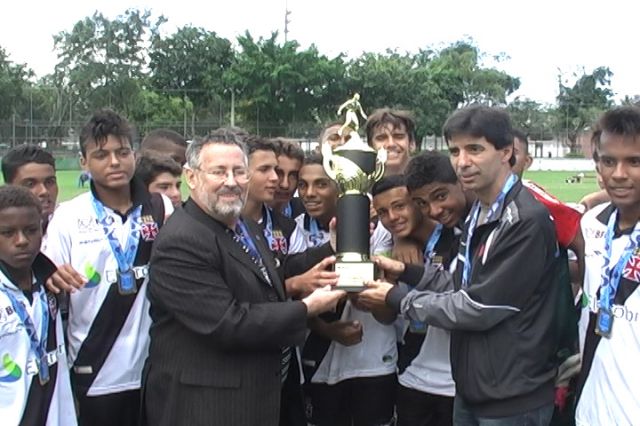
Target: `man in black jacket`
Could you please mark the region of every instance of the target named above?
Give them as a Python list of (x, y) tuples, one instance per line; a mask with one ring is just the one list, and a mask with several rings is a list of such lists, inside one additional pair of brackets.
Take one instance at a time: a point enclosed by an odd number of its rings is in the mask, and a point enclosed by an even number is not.
[(474, 204), (464, 226), (455, 271), (451, 274), (441, 268), (430, 266), (425, 269), (386, 259), (377, 259), (389, 279), (397, 279), (415, 285), (415, 290), (405, 294), (400, 287), (382, 282), (372, 282), (362, 296), (385, 301), (407, 317), (451, 330), (451, 364), (457, 392), (454, 404), (454, 425), (547, 425), (553, 412), (556, 342), (553, 310), (558, 290), (553, 287), (558, 250), (553, 224), (546, 209), (534, 199), (511, 172), (513, 161), (513, 133), (508, 115), (503, 111), (481, 106), (472, 106), (456, 111), (445, 123), (444, 134), (449, 146), (452, 164), (464, 188), (473, 191), (479, 199)]
[(284, 287), (260, 227), (253, 220), (239, 217), (245, 201), (249, 175), (245, 146), (232, 135), (219, 133), (192, 143), (187, 151), (186, 181), (191, 191), (190, 199), (171, 218), (158, 236), (151, 260), (148, 295), (153, 323), (150, 330), (151, 344), (143, 378), (143, 412), (148, 425), (203, 425), (276, 426), (279, 421), (281, 387), (289, 373), (292, 346), (304, 342), (307, 318), (332, 309), (345, 292), (321, 287), (300, 301), (287, 301)]

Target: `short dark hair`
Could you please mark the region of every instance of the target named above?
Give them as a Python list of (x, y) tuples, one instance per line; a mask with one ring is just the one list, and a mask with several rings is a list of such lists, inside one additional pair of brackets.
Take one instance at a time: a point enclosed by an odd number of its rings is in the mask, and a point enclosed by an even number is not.
[(404, 126), (410, 141), (416, 143), (416, 139), (415, 130), (416, 126), (415, 121), (411, 112), (403, 110), (396, 110), (388, 108), (382, 108), (374, 111), (368, 118), (366, 124), (366, 135), (368, 144), (372, 146), (374, 132), (379, 126), (383, 126), (389, 124), (395, 129)]
[(182, 167), (173, 159), (170, 156), (159, 154), (152, 152), (146, 152), (138, 157), (136, 161), (135, 176), (143, 182), (147, 186), (153, 182), (157, 177), (159, 175), (163, 173), (169, 173), (175, 177), (181, 176), (182, 171)]
[[(510, 118), (507, 112), (501, 109), (476, 104), (454, 111), (447, 119), (443, 127), (443, 134), (446, 141), (450, 143), (451, 139), (457, 136), (471, 136), (477, 138), (483, 137), (497, 149), (502, 149), (513, 145), (514, 141), (514, 135)], [(509, 163), (512, 167), (515, 163), (515, 156), (511, 156)]]
[(592, 140), (595, 144), (596, 150), (600, 148), (601, 140), (601, 134), (604, 132), (626, 137), (636, 137), (640, 136), (640, 107), (632, 106), (622, 106), (609, 110), (603, 114), (598, 121)]
[(185, 138), (180, 134), (170, 129), (162, 129), (155, 129), (146, 134), (141, 143), (140, 148), (141, 150), (145, 150), (152, 149), (160, 142), (166, 140), (176, 145), (187, 148), (188, 144)]
[(519, 140), (525, 147), (525, 152), (527, 152), (528, 154), (529, 142), (528, 137), (522, 130), (514, 128), (513, 130), (513, 134), (514, 138), (515, 139)]
[(126, 139), (131, 145), (133, 142), (133, 129), (128, 120), (114, 111), (109, 109), (101, 109), (92, 115), (92, 116), (81, 130), (79, 139), (81, 152), (84, 157), (86, 154), (86, 144), (93, 142), (99, 145), (105, 142), (109, 136), (113, 136), (117, 138), (122, 142)]
[(210, 134), (230, 134), (228, 133), (235, 134), (236, 140), (244, 142), (244, 140), (251, 134), (243, 128), (235, 126), (227, 126), (225, 127), (221, 127), (211, 132)]
[(405, 172), (406, 178), (406, 184), (409, 190), (411, 191), (432, 183), (437, 183), (456, 184), (459, 180), (448, 156), (436, 151), (425, 151), (412, 158), (408, 164)]
[(287, 157), (293, 159), (303, 162), (304, 160), (304, 152), (298, 143), (288, 140), (284, 138), (277, 137), (270, 140), (276, 145), (277, 151), (277, 155), (280, 156), (282, 155)]
[(271, 141), (256, 135), (250, 135), (244, 138), (244, 142), (247, 148), (248, 155), (251, 156), (254, 152), (259, 151), (271, 151), (277, 156), (278, 151), (276, 145)]
[(53, 156), (38, 145), (28, 144), (23, 144), (10, 149), (2, 159), (1, 165), (3, 177), (5, 183), (12, 183), (17, 173), (19, 168), (29, 163), (46, 164), (52, 166), (55, 172), (55, 160)]
[(323, 165), (323, 157), (321, 153), (312, 152), (304, 158), (303, 166), (306, 165)]
[(27, 188), (15, 185), (5, 185), (0, 188), (0, 211), (8, 208), (17, 207), (23, 207), (34, 208), (40, 217), (42, 214), (42, 207), (40, 202), (35, 195), (32, 194)]
[(402, 187), (406, 187), (406, 178), (402, 175), (392, 175), (390, 176), (386, 176), (381, 179), (374, 184), (371, 190), (372, 198), (379, 194), (395, 188)]

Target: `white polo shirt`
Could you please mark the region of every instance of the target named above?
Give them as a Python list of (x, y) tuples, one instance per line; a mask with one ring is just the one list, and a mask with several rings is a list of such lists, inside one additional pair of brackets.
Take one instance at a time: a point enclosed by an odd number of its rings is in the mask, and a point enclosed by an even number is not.
[[(6, 293), (11, 294), (16, 301), (23, 305), (35, 328), (38, 339), (41, 339), (43, 314), (43, 308), (48, 312), (49, 322), (48, 336), (55, 332), (55, 348), (48, 346), (47, 359), (50, 371), (50, 381), (48, 386), (54, 385), (53, 394), (47, 407), (31, 407), (31, 409), (46, 410), (46, 425), (72, 426), (77, 424), (74, 402), (71, 388), (63, 335), (62, 322), (55, 297), (47, 293), (42, 285), (33, 295), (33, 302), (29, 301), (22, 291), (1, 271), (0, 272), (0, 327), (0, 355), (2, 363), (0, 367), (0, 420), (4, 425), (19, 425), (29, 403), (29, 397), (32, 386), (39, 386), (37, 356), (32, 349), (31, 342), (24, 324), (19, 316), (15, 311), (11, 300)], [(55, 367), (55, 376), (52, 372)]]
[[(91, 192), (86, 192), (69, 201), (62, 203), (56, 210), (47, 230), (46, 254), (57, 264), (69, 264), (88, 279), (88, 283), (81, 289), (70, 294), (68, 328), (69, 363), (79, 373), (85, 372), (90, 366), (74, 365), (78, 354), (109, 291), (110, 285), (115, 285), (118, 266), (102, 227), (97, 221), (97, 216), (94, 210)], [(143, 365), (148, 353), (151, 320), (149, 314), (149, 302), (145, 295), (148, 278), (145, 278), (119, 334), (111, 348), (104, 348), (109, 354), (88, 391), (88, 396), (97, 396), (137, 389), (141, 387), (141, 376)], [(131, 215), (127, 216), (126, 221), (117, 213), (104, 205), (106, 215), (110, 218), (115, 235), (121, 246), (126, 243), (131, 227)], [(167, 197), (162, 196), (166, 217), (173, 212), (173, 206)]]
[[(640, 369), (638, 365), (640, 358), (640, 250), (636, 249), (622, 270), (622, 275), (612, 307), (613, 320), (610, 338), (595, 335), (595, 325), (599, 304), (599, 292), (605, 253), (605, 237), (608, 220), (614, 209), (611, 204), (605, 204), (588, 211), (583, 217), (581, 223), (585, 244), (585, 277), (582, 303), (583, 309), (580, 322), (580, 339), (582, 355), (582, 374), (587, 376), (577, 403), (576, 414), (576, 424), (580, 426), (603, 425), (631, 425), (640, 424)], [(614, 236), (612, 243), (611, 262), (614, 266), (623, 254), (629, 242), (629, 233)]]

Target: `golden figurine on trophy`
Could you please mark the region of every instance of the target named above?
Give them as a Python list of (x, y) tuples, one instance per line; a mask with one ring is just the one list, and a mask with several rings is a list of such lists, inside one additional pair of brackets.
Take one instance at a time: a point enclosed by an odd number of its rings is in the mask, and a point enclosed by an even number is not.
[(352, 98), (341, 105), (338, 114), (346, 111), (345, 121), (339, 131), (342, 136), (349, 136), (348, 141), (334, 150), (327, 142), (322, 145), (323, 165), (327, 175), (337, 183), (339, 196), (337, 207), (336, 251), (337, 261), (335, 267), (340, 276), (336, 288), (354, 292), (364, 290), (364, 280), (373, 280), (375, 276), (374, 263), (369, 259), (370, 237), (370, 199), (368, 195), (373, 184), (383, 176), (387, 153), (383, 148), (377, 151), (362, 141), (358, 133), (358, 112), (366, 120), (366, 116), (360, 103), (360, 96), (356, 93)]

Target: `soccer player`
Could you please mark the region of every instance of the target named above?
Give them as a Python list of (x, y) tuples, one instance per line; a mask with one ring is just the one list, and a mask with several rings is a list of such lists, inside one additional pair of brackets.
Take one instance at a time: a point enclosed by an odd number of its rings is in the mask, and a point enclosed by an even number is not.
[(184, 137), (175, 131), (168, 129), (156, 129), (149, 132), (142, 141), (140, 147), (140, 155), (150, 151), (162, 154), (168, 155), (182, 167), (185, 164), (186, 160), (185, 154), (188, 144)]
[(174, 160), (168, 156), (148, 151), (136, 158), (135, 177), (144, 183), (150, 193), (161, 193), (168, 197), (175, 209), (181, 205), (182, 198), (180, 189), (181, 185), (182, 167)]
[(408, 318), (451, 330), (451, 360), (456, 389), (453, 418), (456, 425), (491, 424), (489, 423), (547, 425), (553, 413), (555, 366), (555, 317), (548, 307), (556, 305), (557, 293), (553, 277), (556, 270), (557, 243), (553, 226), (548, 213), (521, 184), (511, 170), (513, 163), (513, 132), (508, 114), (502, 110), (476, 105), (457, 110), (446, 120), (443, 132), (449, 146), (452, 164), (463, 187), (474, 192), (477, 198), (465, 223), (459, 246), (458, 263), (453, 276), (443, 268), (430, 265), (425, 269), (382, 258), (377, 259), (388, 275), (410, 284), (417, 284), (416, 290), (406, 294), (401, 287), (382, 282), (370, 282), (372, 297), (379, 297)]
[(150, 194), (144, 184), (134, 177), (135, 160), (131, 145), (132, 130), (127, 120), (110, 110), (101, 110), (93, 115), (80, 133), (81, 165), (92, 174), (91, 190), (59, 206), (50, 223), (46, 253), (56, 264), (69, 264), (88, 278), (85, 285), (70, 295), (68, 333), (69, 360), (72, 364), (72, 380), (79, 410), (79, 423), (83, 425), (136, 425), (138, 421), (142, 367), (148, 351), (150, 326), (149, 303), (145, 296), (149, 258), (152, 244), (165, 218), (174, 209), (168, 199), (160, 194)]
[[(399, 384), (396, 408), (399, 426), (420, 425), (445, 425), (452, 423), (453, 399), (455, 392), (455, 385), (452, 378), (449, 356), (449, 332), (440, 328), (429, 326), (419, 321), (401, 321), (402, 331), (402, 343), (399, 349)], [(421, 264), (430, 263), (448, 268), (457, 248), (457, 239), (452, 228), (447, 228), (423, 215), (411, 199), (404, 176), (396, 175), (385, 177), (372, 187), (373, 202), (380, 221), (391, 232), (395, 239), (409, 239), (421, 248)], [(409, 164), (408, 170), (411, 170), (414, 159)]]
[(5, 183), (19, 185), (28, 188), (40, 201), (42, 208), (42, 226), (45, 233), (49, 221), (56, 206), (58, 191), (55, 164), (55, 160), (51, 154), (38, 146), (34, 145), (25, 144), (12, 148), (2, 159), (2, 172)]
[(640, 417), (640, 370), (636, 367), (640, 355), (640, 246), (640, 109), (631, 105), (609, 110), (599, 120), (598, 127), (601, 132), (596, 141), (598, 157), (597, 166), (611, 202), (597, 206), (585, 213), (581, 223), (585, 241), (585, 257), (586, 270), (584, 283), (585, 307), (581, 321), (584, 325), (581, 338), (583, 348), (581, 377), (579, 381), (576, 414), (577, 426), (598, 425), (635, 425)]
[(41, 227), (42, 203), (25, 188), (12, 185), (0, 187), (0, 350), (3, 368), (0, 374), (0, 417), (3, 423), (9, 425), (47, 425), (64, 426), (77, 424), (70, 382), (61, 318), (56, 296), (45, 289), (44, 282), (56, 269), (55, 265), (39, 251), (43, 232)]
[(385, 164), (385, 176), (403, 173), (410, 159), (410, 155), (416, 149), (415, 128), (415, 122), (410, 113), (406, 111), (388, 109), (388, 107), (383, 109), (375, 110), (368, 118), (366, 124), (366, 134), (368, 144), (377, 150), (384, 147), (387, 151), (387, 160)]
[[(378, 322), (371, 313), (359, 309), (350, 300), (339, 311), (332, 322), (315, 324), (302, 352), (310, 404), (311, 422), (318, 425), (349, 425), (353, 423), (365, 425), (389, 424), (393, 416), (397, 358), (396, 333), (393, 325)], [(314, 154), (306, 159), (300, 171), (299, 192), (307, 212), (295, 219), (303, 227), (309, 247), (317, 247), (329, 241), (329, 222), (337, 213), (338, 190), (336, 183), (329, 178), (322, 165), (322, 156)], [(389, 232), (376, 231), (371, 238), (371, 253), (387, 253), (392, 247)], [(394, 316), (385, 322), (393, 322)]]
[(304, 152), (297, 143), (280, 138), (277, 138), (273, 140), (277, 148), (277, 155), (278, 165), (275, 170), (278, 176), (278, 184), (273, 201), (270, 205), (273, 209), (293, 219), (303, 212), (304, 208), (299, 198), (294, 196), (296, 191), (299, 177), (299, 171), (304, 161)]

